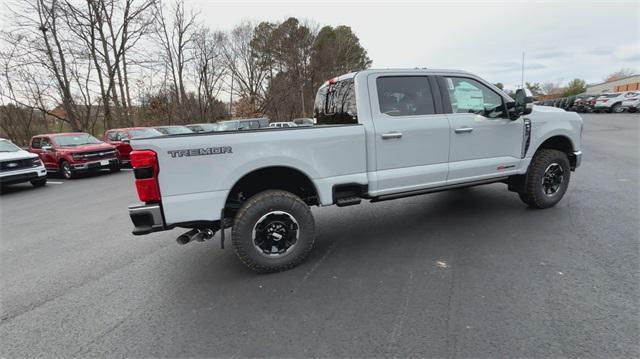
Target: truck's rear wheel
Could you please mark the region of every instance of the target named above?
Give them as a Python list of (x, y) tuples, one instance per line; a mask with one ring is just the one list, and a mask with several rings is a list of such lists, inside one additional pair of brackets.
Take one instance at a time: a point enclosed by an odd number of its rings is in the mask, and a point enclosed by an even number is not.
[(566, 154), (558, 150), (544, 149), (537, 152), (532, 160), (527, 173), (525, 181), (524, 192), (519, 193), (521, 200), (526, 203), (529, 207), (542, 209), (551, 207), (557, 204), (563, 197), (567, 190), (570, 178), (570, 165)]
[(304, 261), (312, 249), (315, 238), (315, 226), (312, 214), (306, 203), (296, 196), (286, 191), (274, 190), (268, 190), (255, 195), (246, 201), (237, 213), (234, 222), (232, 234), (232, 241), (235, 252), (242, 262), (254, 271), (263, 273), (280, 271), (292, 268)]

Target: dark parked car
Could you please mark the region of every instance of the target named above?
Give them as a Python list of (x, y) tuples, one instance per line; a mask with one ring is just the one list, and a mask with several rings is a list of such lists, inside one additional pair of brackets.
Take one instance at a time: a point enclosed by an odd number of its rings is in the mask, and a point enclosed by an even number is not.
[(260, 128), (269, 127), (269, 119), (265, 118), (249, 118), (251, 119), (246, 119), (232, 120), (222, 121), (217, 124), (219, 124), (218, 131), (225, 131), (248, 130), (258, 129)]
[(576, 96), (569, 96), (571, 97), (567, 97), (566, 100), (564, 108), (567, 111), (575, 111), (574, 105), (575, 103)]
[(202, 123), (200, 124), (194, 124), (186, 125), (186, 127), (190, 129), (192, 131), (197, 133), (204, 132), (214, 132), (218, 131), (218, 127), (219, 127), (218, 123)]

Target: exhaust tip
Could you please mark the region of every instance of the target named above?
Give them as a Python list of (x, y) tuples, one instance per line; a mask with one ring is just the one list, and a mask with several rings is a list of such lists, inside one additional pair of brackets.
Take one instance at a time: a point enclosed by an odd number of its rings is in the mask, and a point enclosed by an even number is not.
[(176, 240), (178, 244), (184, 245), (192, 241), (196, 235), (197, 235), (201, 232), (197, 229), (193, 229), (177, 237)]
[(176, 238), (177, 243), (181, 245), (184, 245), (190, 242), (191, 241), (190, 237), (185, 234), (181, 235)]

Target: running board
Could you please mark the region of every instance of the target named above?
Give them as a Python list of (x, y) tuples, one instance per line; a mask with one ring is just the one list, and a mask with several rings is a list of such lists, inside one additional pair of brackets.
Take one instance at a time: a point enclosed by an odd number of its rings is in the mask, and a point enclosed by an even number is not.
[(506, 181), (509, 177), (501, 177), (499, 178), (493, 178), (486, 180), (467, 182), (458, 184), (441, 186), (432, 188), (391, 194), (374, 197), (372, 197), (370, 201), (371, 203), (384, 201), (419, 195), (432, 193), (444, 191), (452, 189), (470, 187), (474, 186)]
[(339, 207), (343, 207), (352, 205), (356, 205), (361, 203), (362, 199), (359, 197), (351, 196), (353, 197), (348, 197), (337, 199), (336, 204)]

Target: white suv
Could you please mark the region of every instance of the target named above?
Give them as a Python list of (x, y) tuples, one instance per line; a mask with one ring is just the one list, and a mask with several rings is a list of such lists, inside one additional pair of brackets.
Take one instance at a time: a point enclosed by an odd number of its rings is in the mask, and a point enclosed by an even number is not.
[(622, 103), (622, 107), (626, 109), (627, 109), (628, 112), (636, 112), (638, 109), (640, 102), (640, 92), (628, 92), (625, 96), (625, 97)]
[(624, 107), (622, 105), (622, 101), (625, 100), (625, 96), (628, 92), (621, 92), (619, 93), (605, 93), (600, 95), (596, 100), (594, 107), (594, 111), (602, 111), (620, 113), (624, 111)]
[(45, 186), (47, 180), (46, 176), (47, 172), (43, 164), (37, 155), (23, 150), (8, 140), (0, 138), (0, 184), (5, 185), (25, 182), (29, 182), (35, 187)]
[(273, 128), (282, 128), (297, 127), (297, 124), (293, 122), (271, 122), (268, 127)]

